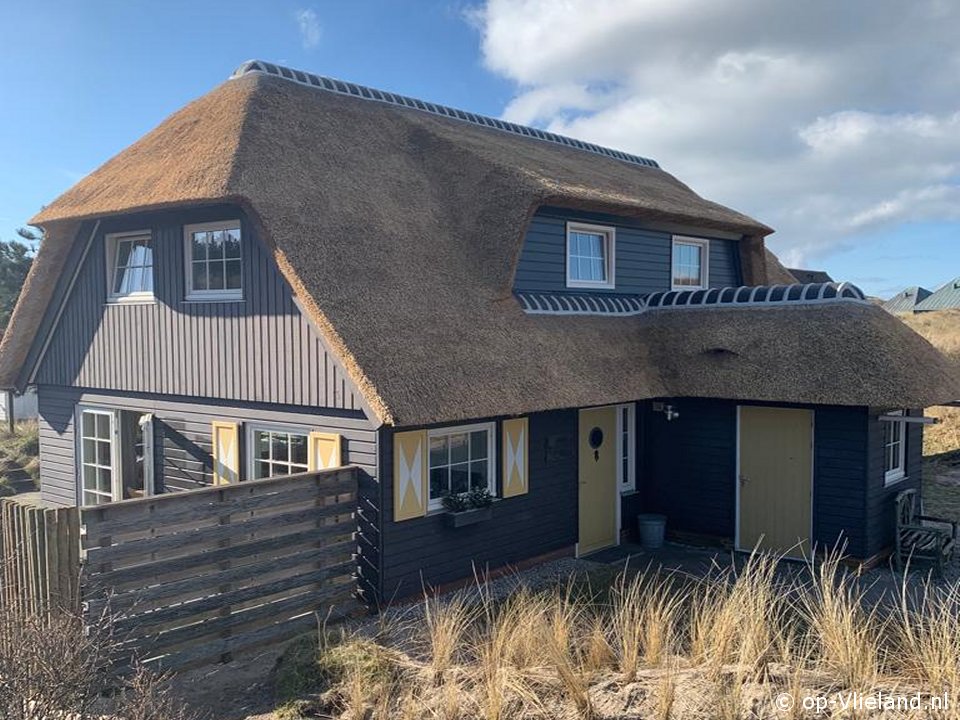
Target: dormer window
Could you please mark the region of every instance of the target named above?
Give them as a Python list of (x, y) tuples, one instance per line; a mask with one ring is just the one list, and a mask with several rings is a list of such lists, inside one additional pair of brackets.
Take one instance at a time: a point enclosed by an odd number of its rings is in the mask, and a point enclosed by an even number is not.
[(106, 235), (106, 252), (108, 267), (108, 300), (112, 302), (141, 301), (151, 301), (153, 297), (153, 264), (151, 238), (151, 232), (143, 231), (110, 234)]
[(672, 243), (672, 275), (671, 290), (692, 290), (705, 289), (709, 287), (708, 271), (709, 263), (709, 241), (705, 239), (680, 236), (674, 236)]
[(614, 266), (615, 232), (614, 227), (577, 223), (567, 223), (567, 288), (614, 289)]
[(189, 225), (184, 228), (186, 263), (186, 299), (196, 301), (222, 301), (239, 300), (243, 299), (241, 228), (239, 221), (228, 221)]

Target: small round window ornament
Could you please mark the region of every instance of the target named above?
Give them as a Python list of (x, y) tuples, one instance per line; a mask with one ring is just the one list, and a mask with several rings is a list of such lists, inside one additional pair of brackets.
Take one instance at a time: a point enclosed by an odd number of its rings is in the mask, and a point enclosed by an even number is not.
[(603, 431), (598, 427), (594, 427), (590, 432), (588, 438), (589, 445), (594, 451), (594, 457), (595, 461), (599, 461), (599, 454), (598, 449), (602, 446), (604, 438)]

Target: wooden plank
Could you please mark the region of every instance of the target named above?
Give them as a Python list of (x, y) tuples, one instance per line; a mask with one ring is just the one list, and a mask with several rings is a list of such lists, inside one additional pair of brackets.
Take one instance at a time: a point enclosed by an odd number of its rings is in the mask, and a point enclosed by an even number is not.
[(45, 558), (48, 589), (47, 603), (50, 610), (55, 610), (63, 607), (61, 602), (59, 545), (57, 539), (57, 510), (48, 509), (43, 511), (45, 535), (44, 535), (46, 550)]
[[(339, 468), (303, 473), (275, 478), (249, 480), (232, 485), (222, 485), (205, 487), (178, 493), (159, 495), (126, 500), (120, 502), (94, 506), (85, 506), (80, 509), (84, 514), (100, 512), (104, 515), (118, 517), (128, 513), (135, 513), (139, 506), (155, 504), (172, 503), (187, 497), (195, 498), (222, 493), (224, 498), (228, 498), (276, 486), (281, 487), (304, 482), (315, 483), (319, 494), (330, 494), (345, 479), (349, 481), (354, 478), (359, 468), (353, 464)], [(94, 514), (94, 522), (99, 518)]]
[[(187, 596), (206, 597), (218, 593), (223, 585), (245, 581), (287, 570), (309, 570), (315, 568), (315, 563), (330, 558), (329, 565), (334, 566), (349, 559), (332, 555), (326, 548), (312, 548), (280, 558), (272, 558), (263, 562), (233, 567), (207, 574), (189, 577), (176, 581), (160, 583), (146, 589), (138, 589), (118, 594), (111, 594), (101, 599), (92, 599), (87, 602), (90, 613), (99, 614), (108, 606), (112, 613), (122, 613), (133, 608), (135, 613), (140, 614), (163, 606), (163, 600), (169, 604), (171, 598)], [(109, 581), (109, 575), (102, 576), (103, 586), (99, 588), (87, 588), (91, 596), (100, 592), (109, 592), (112, 586)]]
[[(206, 494), (196, 498), (190, 496), (191, 491), (163, 497), (174, 497), (177, 502), (159, 503), (155, 506), (138, 506), (139, 513), (135, 515), (123, 514), (118, 518), (109, 512), (89, 514), (85, 511), (84, 519), (90, 546), (97, 546), (102, 535), (111, 536), (115, 542), (121, 542), (127, 533), (142, 533), (149, 528), (170, 528), (176, 525), (238, 513), (258, 511), (300, 503), (304, 504), (322, 496), (314, 485), (301, 482), (298, 486), (283, 490), (234, 497), (219, 501)], [(344, 483), (345, 490), (350, 484)]]
[(174, 581), (161, 581), (147, 589), (137, 589), (118, 594), (111, 594), (99, 599), (94, 596), (100, 593), (110, 593), (112, 586), (109, 575), (101, 576), (102, 586), (87, 589), (90, 599), (86, 604), (90, 612), (98, 614), (108, 606), (113, 614), (129, 611), (139, 614), (153, 610), (160, 606), (183, 602), (220, 593), (225, 585), (236, 583), (247, 583), (287, 570), (305, 572), (313, 569), (322, 561), (324, 566), (336, 566), (353, 558), (349, 549), (340, 544), (341, 552), (335, 556), (326, 548), (314, 548), (282, 558), (271, 558), (263, 562), (237, 566), (202, 575), (193, 576)]
[(334, 517), (340, 515), (346, 515), (345, 522), (353, 522), (345, 508), (340, 506), (333, 506), (325, 508), (310, 507), (288, 513), (256, 518), (227, 526), (215, 526), (186, 531), (170, 535), (145, 538), (107, 547), (89, 547), (87, 555), (88, 564), (109, 563), (121, 564), (132, 559), (140, 559), (154, 552), (189, 549), (196, 551), (202, 543), (211, 543), (233, 536), (254, 532), (258, 530), (310, 521), (317, 517)]
[(234, 605), (310, 585), (324, 582), (351, 573), (354, 566), (352, 561), (340, 565), (316, 570), (262, 585), (232, 591), (200, 599), (196, 601), (168, 607), (140, 615), (133, 615), (121, 618), (117, 621), (115, 628), (121, 635), (126, 631), (137, 628), (144, 629), (164, 622), (186, 618), (199, 613), (216, 609), (224, 605)]
[[(136, 582), (147, 584), (154, 579), (220, 562), (231, 557), (251, 556), (320, 541), (332, 535), (331, 527), (312, 528), (286, 535), (280, 535), (238, 544), (231, 547), (205, 551), (173, 558), (154, 561), (99, 573), (91, 568), (84, 573), (89, 582), (97, 584), (101, 575), (108, 575), (110, 585), (119, 586)], [(343, 526), (331, 526), (337, 528)]]
[(235, 630), (254, 627), (258, 622), (274, 620), (284, 620), (310, 612), (318, 611), (325, 612), (327, 607), (337, 600), (357, 607), (357, 602), (340, 588), (332, 588), (328, 591), (318, 592), (312, 590), (233, 613), (226, 617), (216, 617), (208, 618), (192, 624), (171, 629), (132, 642), (127, 645), (137, 650), (141, 655), (166, 653), (178, 646), (199, 641), (221, 633), (227, 629)]

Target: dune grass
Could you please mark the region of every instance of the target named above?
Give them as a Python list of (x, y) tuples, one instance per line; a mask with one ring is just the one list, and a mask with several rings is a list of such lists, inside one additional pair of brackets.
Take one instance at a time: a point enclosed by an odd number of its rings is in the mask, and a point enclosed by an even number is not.
[[(600, 579), (610, 584), (601, 592), (583, 592), (578, 581), (540, 591), (521, 590), (502, 600), (493, 599), (482, 588), (424, 601), (422, 612), (375, 635), (343, 634), (336, 642), (312, 640), (312, 652), (303, 657), (306, 640), (292, 646), (323, 683), (312, 688), (297, 687), (297, 698), (285, 697), (287, 717), (422, 718), (501, 720), (507, 718), (753, 718), (812, 717), (795, 707), (785, 713), (777, 698), (784, 694), (796, 700), (855, 692), (960, 694), (960, 589), (929, 585), (879, 606), (867, 604), (864, 586), (833, 556), (808, 567), (783, 572), (772, 557), (756, 556), (734, 568), (698, 578), (647, 571), (622, 573)], [(280, 675), (310, 676), (285, 660)], [(915, 717), (960, 718), (960, 712), (926, 713)], [(912, 716), (887, 713), (884, 718)]]

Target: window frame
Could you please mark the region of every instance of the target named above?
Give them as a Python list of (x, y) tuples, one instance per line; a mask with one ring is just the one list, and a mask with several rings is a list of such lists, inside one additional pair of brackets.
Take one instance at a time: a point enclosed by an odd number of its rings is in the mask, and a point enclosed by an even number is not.
[[(108, 233), (104, 236), (107, 290), (106, 299), (109, 304), (151, 303), (155, 301), (155, 290), (156, 284), (154, 247), (152, 229), (127, 231)], [(148, 240), (151, 253), (150, 275), (151, 279), (151, 290), (122, 293), (114, 292), (114, 285), (119, 249), (121, 241), (138, 239), (144, 237)]]
[(497, 423), (493, 422), (477, 423), (467, 425), (449, 426), (428, 429), (425, 453), (425, 459), (427, 478), (427, 511), (443, 510), (443, 497), (435, 499), (430, 497), (430, 441), (434, 438), (479, 431), (483, 430), (487, 431), (487, 455), (488, 467), (487, 488), (492, 497), (497, 497), (497, 469), (498, 459), (496, 455), (496, 433)]
[[(245, 234), (243, 224), (240, 219), (232, 219), (184, 225), (183, 230), (185, 301), (190, 302), (238, 302), (244, 300), (244, 276), (245, 267), (244, 238)], [(240, 267), (241, 287), (237, 289), (194, 289), (193, 284), (192, 234), (196, 232), (205, 232), (238, 229), (240, 233)]]
[[(882, 439), (884, 478), (884, 487), (889, 486), (900, 482), (907, 478), (906, 469), (907, 424), (904, 418), (896, 421), (892, 420), (882, 421)], [(895, 425), (899, 430), (898, 449), (898, 464), (891, 469), (887, 469), (887, 459), (889, 447), (892, 443), (887, 441), (887, 426), (890, 426), (892, 430)], [(903, 409), (889, 411), (881, 414), (889, 416), (899, 416), (906, 418), (907, 414)]]
[[(120, 465), (119, 450), (119, 418), (117, 409), (85, 404), (78, 404), (75, 413), (75, 435), (76, 451), (75, 464), (77, 476), (77, 484), (78, 506), (86, 507), (85, 494), (89, 493), (102, 497), (107, 497), (105, 492), (98, 490), (88, 490), (84, 484), (84, 467), (85, 463), (84, 446), (83, 418), (85, 413), (108, 416), (110, 425), (109, 429), (111, 486), (109, 497), (104, 504), (116, 502), (122, 497), (122, 480), (119, 476)], [(96, 467), (105, 467), (96, 462)], [(100, 440), (94, 437), (95, 442)]]
[[(710, 242), (708, 238), (680, 235), (673, 235), (671, 241), (670, 266), (671, 291), (692, 291), (709, 289)], [(701, 248), (701, 263), (700, 284), (696, 286), (678, 285), (676, 281), (675, 264), (677, 245), (695, 246)]]
[[(310, 443), (309, 438), (313, 428), (297, 425), (287, 425), (275, 423), (256, 423), (246, 422), (244, 436), (245, 443), (244, 447), (240, 449), (241, 453), (245, 453), (247, 457), (246, 466), (246, 480), (265, 479), (267, 478), (257, 478), (255, 470), (257, 460), (256, 454), (255, 433), (260, 432), (285, 433), (289, 435), (303, 435), (306, 440), (307, 457), (306, 468), (301, 472), (309, 472), (310, 462)], [(283, 477), (282, 475), (272, 476), (267, 477)], [(241, 466), (245, 465), (241, 459)]]
[[(584, 289), (615, 289), (615, 262), (616, 230), (615, 226), (592, 224), (579, 222), (567, 221), (565, 232), (565, 255), (566, 287)], [(593, 234), (603, 235), (604, 265), (607, 280), (598, 281), (577, 279), (571, 276), (571, 265), (570, 261), (571, 249), (571, 234), (575, 232), (581, 232)]]
[[(636, 403), (628, 403), (615, 406), (617, 414), (617, 473), (618, 487), (621, 494), (628, 494), (636, 491), (637, 436), (636, 429)], [(624, 411), (627, 411), (626, 448), (624, 444)], [(627, 457), (627, 478), (624, 477), (623, 465), (625, 450)]]

